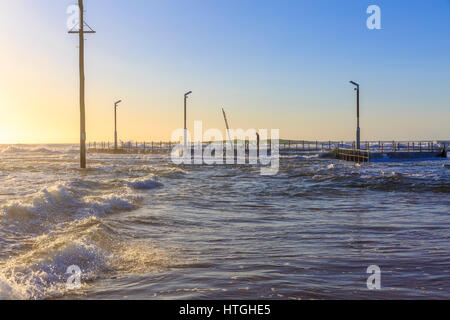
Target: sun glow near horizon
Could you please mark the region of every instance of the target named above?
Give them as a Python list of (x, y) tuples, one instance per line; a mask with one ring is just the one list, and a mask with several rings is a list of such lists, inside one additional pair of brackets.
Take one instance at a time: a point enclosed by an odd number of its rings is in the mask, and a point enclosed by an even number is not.
[[(224, 129), (221, 107), (227, 109), (231, 127), (279, 129), (281, 138), (319, 140), (352, 140), (355, 129), (354, 93), (348, 83), (352, 78), (361, 82), (361, 123), (363, 140), (448, 139), (450, 135), (448, 127), (450, 93), (446, 88), (450, 82), (450, 63), (446, 53), (450, 50), (448, 13), (450, 8), (447, 4), (410, 4), (410, 13), (405, 13), (401, 4), (379, 1), (385, 15), (382, 31), (368, 31), (365, 27), (365, 7), (347, 2), (333, 6), (331, 14), (328, 1), (300, 2), (286, 10), (287, 3), (258, 2), (259, 11), (254, 13), (252, 1), (246, 4), (234, 0), (226, 4), (197, 2), (176, 4), (169, 2), (140, 2), (124, 11), (125, 2), (86, 1), (87, 21), (98, 33), (86, 39), (86, 86), (87, 141), (113, 141), (113, 103), (118, 97), (124, 101), (118, 109), (119, 138), (125, 140), (168, 141), (173, 131), (183, 126), (183, 94), (187, 89), (194, 92), (188, 103), (188, 127), (192, 129), (194, 120), (202, 120), (206, 128)], [(67, 8), (73, 1), (43, 1), (41, 6), (30, 0), (19, 0), (12, 3), (1, 3), (0, 30), (16, 30), (14, 38), (7, 32), (0, 33), (0, 39), (7, 47), (0, 52), (0, 143), (77, 143), (79, 138), (78, 65), (77, 39), (66, 31)], [(417, 27), (405, 28), (405, 23), (411, 18), (418, 19)], [(414, 38), (405, 38), (400, 45), (398, 39), (413, 32)], [(120, 26), (113, 23), (119, 16), (123, 22)], [(348, 58), (348, 52), (354, 52), (354, 58)]]

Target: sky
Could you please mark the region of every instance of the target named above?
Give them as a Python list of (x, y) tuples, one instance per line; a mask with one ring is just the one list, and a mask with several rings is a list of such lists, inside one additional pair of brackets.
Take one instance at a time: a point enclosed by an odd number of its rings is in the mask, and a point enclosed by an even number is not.
[[(221, 107), (226, 109), (231, 128), (280, 129), (280, 138), (314, 140), (354, 140), (356, 125), (355, 93), (349, 81), (357, 81), (361, 86), (361, 140), (450, 139), (450, 0), (313, 0), (85, 0), (85, 20), (98, 33), (86, 36), (86, 104), (88, 141), (113, 141), (114, 127), (113, 102), (119, 99), (124, 100), (118, 109), (118, 130), (120, 140), (156, 141), (169, 139), (174, 130), (183, 127), (183, 93), (193, 90), (188, 102), (188, 128), (193, 128), (194, 120), (202, 120), (204, 128), (224, 129)], [(78, 42), (77, 35), (67, 33), (68, 6), (76, 4), (77, 0), (16, 0), (0, 2), (0, 143), (76, 143), (79, 139), (79, 105)], [(366, 25), (368, 5), (378, 5), (381, 10), (381, 30), (369, 30)]]

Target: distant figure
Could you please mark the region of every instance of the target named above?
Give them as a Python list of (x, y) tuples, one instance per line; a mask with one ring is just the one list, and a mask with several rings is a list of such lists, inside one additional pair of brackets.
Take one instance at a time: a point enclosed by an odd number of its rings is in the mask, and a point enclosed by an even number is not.
[(440, 156), (440, 157), (447, 158), (447, 149), (445, 145), (444, 144), (442, 152)]

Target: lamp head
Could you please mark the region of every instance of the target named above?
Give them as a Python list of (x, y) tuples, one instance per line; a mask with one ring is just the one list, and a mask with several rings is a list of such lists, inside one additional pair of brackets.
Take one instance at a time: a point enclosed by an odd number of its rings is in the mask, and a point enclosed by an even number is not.
[(359, 88), (359, 84), (353, 81), (350, 81), (351, 84), (357, 86), (355, 87)]
[(188, 91), (190, 92), (185, 93), (185, 97), (186, 97), (192, 93), (192, 91)]
[(117, 106), (120, 102), (121, 104), (122, 100), (118, 100), (120, 101), (115, 102), (115, 106)]

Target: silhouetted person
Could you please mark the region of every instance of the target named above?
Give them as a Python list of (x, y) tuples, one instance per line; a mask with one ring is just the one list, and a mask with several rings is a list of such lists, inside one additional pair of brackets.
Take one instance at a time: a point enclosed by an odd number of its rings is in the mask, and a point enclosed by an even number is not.
[(442, 152), (440, 156), (441, 157), (446, 158), (447, 156), (447, 149), (445, 145), (446, 144), (444, 144)]

